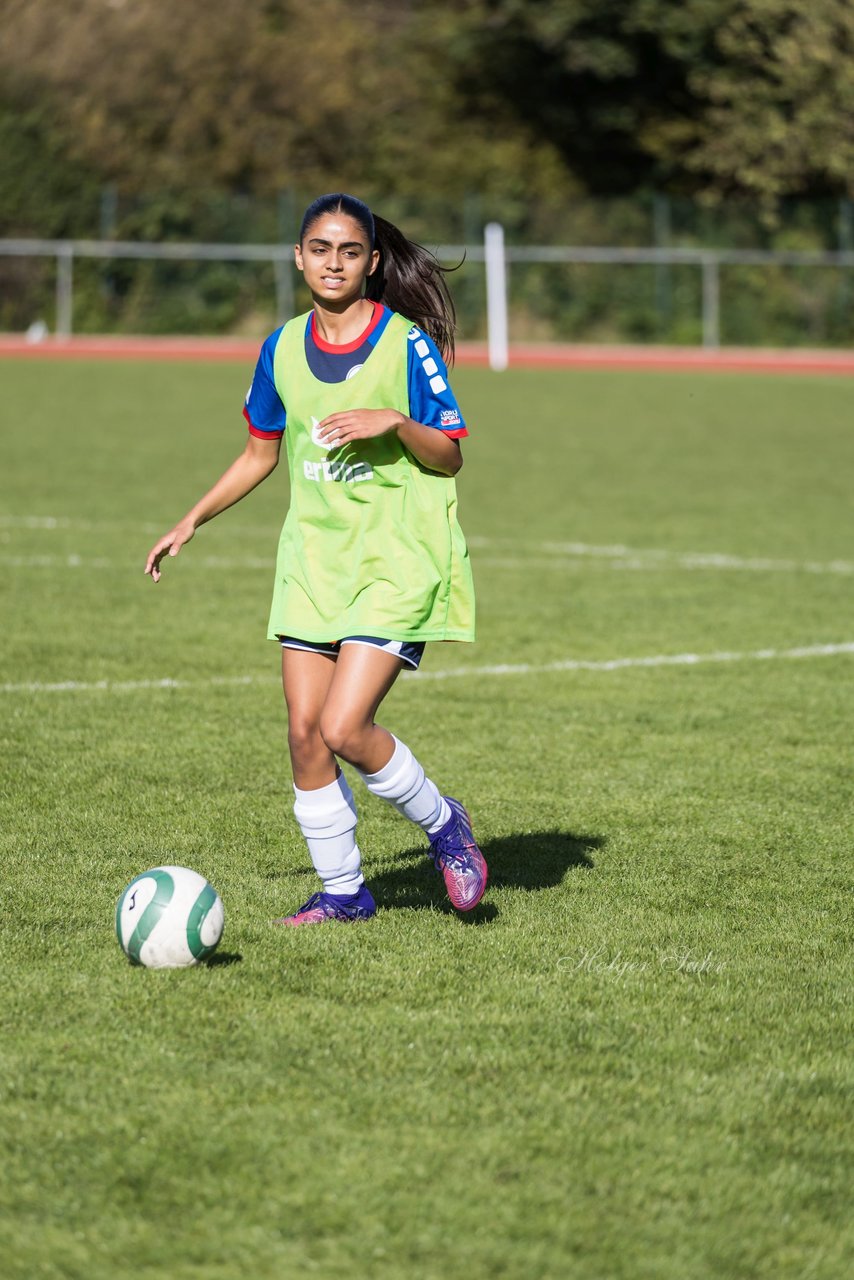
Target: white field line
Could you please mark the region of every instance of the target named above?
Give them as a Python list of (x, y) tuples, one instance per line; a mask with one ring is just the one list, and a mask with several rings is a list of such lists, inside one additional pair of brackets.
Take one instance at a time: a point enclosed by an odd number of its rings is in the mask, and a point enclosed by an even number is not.
[[(592, 549), (584, 558), (580, 552), (553, 555), (547, 558), (540, 556), (498, 557), (478, 554), (474, 560), (477, 567), (527, 571), (534, 567), (564, 572), (583, 563), (585, 558), (594, 557), (613, 571), (720, 571), (854, 575), (854, 563), (840, 560), (825, 562), (745, 558), (713, 553), (675, 553), (660, 551), (641, 552), (605, 558), (598, 549)], [(140, 571), (141, 558), (114, 559), (70, 553), (66, 555), (40, 554), (0, 554), (0, 565), (10, 568), (33, 569), (60, 569)], [(234, 571), (273, 571), (276, 557), (251, 557), (207, 556), (189, 552), (184, 555), (198, 569)]]
[[(59, 555), (42, 554), (24, 555), (9, 555), (0, 553), (0, 565), (12, 568), (50, 568), (96, 570), (118, 570), (125, 573), (134, 572), (143, 573), (144, 557), (136, 556), (118, 560), (101, 557), (88, 557), (77, 554)], [(275, 567), (275, 557), (248, 557), (236, 558), (195, 555), (192, 563), (199, 568), (237, 570), (262, 570), (271, 572)], [(186, 559), (189, 560), (190, 553), (186, 553)]]
[[(30, 514), (16, 515), (0, 512), (0, 530), (43, 531), (47, 532), (64, 531), (103, 532), (119, 530), (144, 536), (157, 535), (165, 532), (166, 522), (130, 522), (118, 519), (86, 519), (75, 517)], [(229, 536), (277, 536), (278, 528), (272, 525), (252, 526), (233, 520), (229, 522)]]
[[(690, 653), (619, 658), (601, 661), (569, 659), (540, 664), (510, 664), (464, 667), (403, 674), (405, 684), (459, 678), (492, 678), (572, 672), (610, 672), (636, 668), (656, 668), (763, 661), (819, 658), (854, 654), (854, 641), (800, 647), (784, 650), (770, 648), (752, 651), (721, 651), (702, 654)], [(0, 684), (0, 694), (97, 692), (120, 693), (153, 690), (178, 690), (208, 687), (229, 687), (279, 683), (279, 677), (272, 675), (213, 677), (203, 680), (188, 680), (169, 678), (132, 681), (95, 681), (29, 682)]]
[[(622, 545), (601, 545), (573, 542), (540, 541), (527, 543), (522, 540), (472, 536), (467, 540), (472, 551), (500, 552), (505, 554), (477, 554), (476, 563), (484, 567), (515, 569), (545, 568), (561, 571), (578, 561), (591, 560), (607, 563), (612, 569), (636, 571), (666, 569), (854, 575), (854, 562), (839, 559), (819, 561), (759, 556), (741, 556), (716, 552), (682, 552), (665, 549), (632, 548)], [(75, 554), (0, 554), (0, 564), (11, 568), (128, 569), (133, 561)], [(97, 522), (57, 516), (25, 515), (15, 516), (0, 514), (0, 530), (59, 531), (71, 530), (91, 532), (118, 527), (118, 522)], [(276, 564), (272, 543), (270, 556), (236, 556), (202, 555), (195, 546), (188, 556), (197, 567), (215, 570), (269, 570)], [(256, 527), (234, 526), (229, 536), (255, 536), (264, 531)], [(136, 526), (144, 538), (160, 531), (157, 525)], [(8, 545), (13, 540), (12, 533), (0, 533), (0, 541)]]
[(484, 676), (533, 675), (576, 671), (609, 672), (634, 668), (654, 668), (676, 666), (696, 666), (714, 663), (728, 663), (824, 657), (854, 654), (854, 641), (838, 644), (828, 644), (795, 648), (787, 650), (767, 649), (746, 652), (722, 651), (703, 654), (690, 653), (620, 658), (600, 661), (569, 659), (542, 664), (506, 664), (473, 668), (457, 668), (441, 671), (417, 673), (411, 679), (444, 679), (468, 676)]
[[(499, 559), (478, 556), (478, 563), (505, 567), (526, 568), (531, 566), (560, 568), (568, 561), (590, 558), (610, 563), (612, 568), (637, 570), (675, 567), (690, 570), (737, 570), (759, 572), (794, 572), (854, 574), (854, 562), (841, 560), (817, 561), (755, 556), (746, 557), (714, 552), (679, 552), (666, 549), (640, 549), (619, 545), (598, 545), (573, 542), (558, 542), (544, 541), (530, 545), (533, 551), (551, 558), (534, 559), (524, 556), (507, 556)], [(471, 549), (490, 549), (497, 545), (496, 540), (474, 537), (468, 540)], [(520, 547), (508, 540), (505, 544), (509, 549)]]
[[(602, 562), (607, 569), (614, 571), (690, 571), (715, 570), (820, 574), (854, 575), (854, 563), (840, 561), (826, 562), (812, 562), (759, 559), (748, 559), (719, 555), (684, 555), (659, 553), (655, 556), (639, 554), (630, 558), (615, 558)], [(566, 572), (573, 568), (580, 569), (584, 563), (581, 557), (544, 558), (534, 557), (495, 557), (478, 555), (475, 561), (476, 567), (526, 571), (533, 568)]]
[(0, 514), (0, 528), (26, 529), (39, 530), (37, 529), (54, 530), (60, 528), (89, 528), (88, 522), (74, 522), (70, 519), (62, 517), (29, 515), (20, 515)]

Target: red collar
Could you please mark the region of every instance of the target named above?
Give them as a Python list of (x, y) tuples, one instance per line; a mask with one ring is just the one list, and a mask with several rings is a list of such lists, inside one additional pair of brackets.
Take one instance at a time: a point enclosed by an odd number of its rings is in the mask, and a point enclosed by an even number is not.
[(364, 344), (378, 324), (383, 312), (383, 304), (372, 300), (373, 314), (365, 330), (353, 341), (347, 344), (333, 344), (326, 341), (319, 334), (316, 323), (316, 314), (312, 312), (310, 324), (310, 331), (311, 337), (318, 349), (324, 352), (334, 354), (347, 354), (356, 351)]

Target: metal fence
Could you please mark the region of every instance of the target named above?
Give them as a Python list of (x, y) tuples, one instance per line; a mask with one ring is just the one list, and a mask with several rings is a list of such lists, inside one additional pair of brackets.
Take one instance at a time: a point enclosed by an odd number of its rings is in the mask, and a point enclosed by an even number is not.
[[(500, 225), (492, 223), (480, 243), (440, 245), (436, 251), (440, 260), (486, 265), (486, 298), (489, 310), (487, 326), (493, 361), (499, 367), (507, 340), (507, 307), (513, 303), (513, 266), (537, 264), (679, 267), (695, 268), (701, 279), (699, 329), (704, 347), (714, 349), (721, 344), (721, 269), (728, 266), (761, 267), (837, 268), (848, 271), (854, 268), (854, 251), (819, 252), (656, 247), (624, 248), (547, 245), (507, 245)], [(20, 258), (52, 258), (55, 262), (55, 333), (58, 338), (69, 338), (74, 330), (75, 262), (88, 259), (115, 260), (253, 263), (273, 266), (276, 314), (280, 322), (294, 314), (296, 273), (290, 244), (241, 244), (68, 239), (64, 240), (0, 239), (0, 256)]]

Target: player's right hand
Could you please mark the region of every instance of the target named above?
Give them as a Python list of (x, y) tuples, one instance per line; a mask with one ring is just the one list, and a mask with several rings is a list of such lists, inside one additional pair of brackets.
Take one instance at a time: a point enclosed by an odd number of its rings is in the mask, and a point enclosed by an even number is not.
[(157, 583), (161, 578), (160, 565), (165, 556), (173, 557), (177, 556), (182, 546), (191, 540), (195, 532), (195, 527), (187, 521), (182, 521), (169, 532), (158, 540), (148, 554), (144, 572), (152, 578), (153, 582)]

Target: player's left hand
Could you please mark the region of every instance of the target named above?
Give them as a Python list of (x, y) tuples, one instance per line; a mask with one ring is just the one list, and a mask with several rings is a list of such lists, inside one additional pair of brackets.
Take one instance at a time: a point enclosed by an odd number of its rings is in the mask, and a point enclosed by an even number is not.
[(339, 448), (354, 440), (371, 438), (391, 432), (403, 425), (406, 420), (405, 416), (398, 411), (391, 409), (357, 409), (332, 414), (322, 420), (318, 426), (315, 438), (325, 447), (329, 449)]

